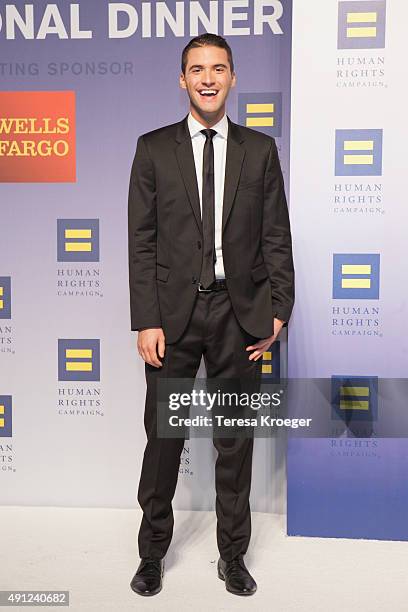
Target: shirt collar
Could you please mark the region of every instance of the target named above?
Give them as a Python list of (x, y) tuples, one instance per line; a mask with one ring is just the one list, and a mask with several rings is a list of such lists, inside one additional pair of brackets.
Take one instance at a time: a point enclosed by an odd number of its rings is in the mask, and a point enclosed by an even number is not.
[[(188, 115), (188, 125), (190, 133), (191, 138), (195, 137), (201, 130), (207, 127), (203, 125), (197, 120), (196, 120), (190, 112)], [(227, 139), (228, 131), (228, 121), (227, 116), (226, 114), (212, 127), (217, 133), (225, 139)]]

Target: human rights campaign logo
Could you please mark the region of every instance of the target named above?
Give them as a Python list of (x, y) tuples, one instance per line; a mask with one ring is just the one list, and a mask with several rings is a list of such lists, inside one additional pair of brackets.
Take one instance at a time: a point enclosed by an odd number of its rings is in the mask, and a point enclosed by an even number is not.
[(335, 176), (380, 176), (382, 173), (382, 155), (383, 133), (383, 129), (336, 129), (335, 156)]
[(275, 341), (269, 348), (268, 350), (263, 353), (262, 358), (261, 371), (263, 380), (280, 379), (280, 341)]
[(333, 254), (333, 299), (379, 299), (380, 254)]
[(5, 437), (12, 437), (12, 396), (4, 395), (0, 395), (0, 438)]
[(282, 134), (282, 93), (279, 92), (275, 93), (242, 93), (238, 94), (238, 123), (242, 125), (262, 132), (273, 137), (280, 137)]
[(100, 339), (58, 339), (58, 381), (100, 381)]
[(338, 22), (338, 49), (360, 49), (381, 48), (385, 48), (386, 0), (375, 0), (371, 1), (343, 1), (339, 2)]
[(11, 277), (0, 277), (0, 319), (11, 319)]
[(368, 376), (342, 376), (334, 375), (331, 379), (331, 394), (332, 418), (345, 420), (375, 421), (378, 417), (378, 377)]
[(99, 219), (57, 219), (57, 261), (80, 262), (92, 262), (99, 261)]

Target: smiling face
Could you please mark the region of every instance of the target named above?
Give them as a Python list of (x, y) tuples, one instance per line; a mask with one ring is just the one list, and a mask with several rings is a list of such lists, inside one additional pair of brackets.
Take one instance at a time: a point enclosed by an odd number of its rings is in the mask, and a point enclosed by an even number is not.
[(187, 90), (190, 101), (190, 111), (195, 118), (208, 127), (216, 124), (223, 116), (225, 112), (225, 103), (230, 89), (235, 86), (236, 78), (235, 73), (231, 73), (227, 52), (224, 48), (209, 45), (191, 48), (188, 52), (185, 73), (180, 75), (180, 87)]

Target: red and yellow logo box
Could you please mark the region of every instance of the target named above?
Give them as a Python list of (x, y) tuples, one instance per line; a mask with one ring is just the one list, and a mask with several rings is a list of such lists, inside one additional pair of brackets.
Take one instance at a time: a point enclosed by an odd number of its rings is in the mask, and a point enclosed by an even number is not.
[(21, 92), (0, 92), (0, 182), (24, 183), (29, 182), (76, 182), (75, 119), (75, 91), (23, 91)]

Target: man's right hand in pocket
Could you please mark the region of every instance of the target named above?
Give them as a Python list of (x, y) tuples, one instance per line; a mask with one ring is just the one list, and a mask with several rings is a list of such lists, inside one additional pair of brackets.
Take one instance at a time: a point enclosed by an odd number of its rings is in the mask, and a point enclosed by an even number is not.
[(165, 352), (165, 336), (162, 328), (148, 328), (150, 329), (145, 329), (138, 332), (137, 348), (139, 353), (145, 362), (157, 368), (162, 366), (162, 363), (159, 358), (163, 359)]

